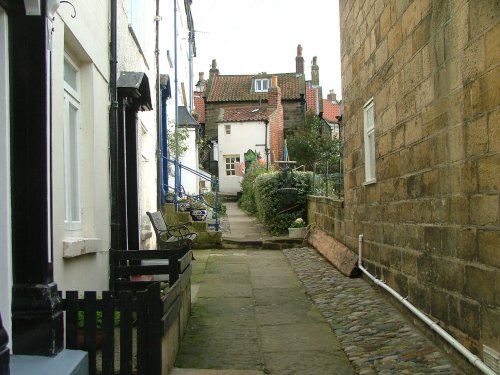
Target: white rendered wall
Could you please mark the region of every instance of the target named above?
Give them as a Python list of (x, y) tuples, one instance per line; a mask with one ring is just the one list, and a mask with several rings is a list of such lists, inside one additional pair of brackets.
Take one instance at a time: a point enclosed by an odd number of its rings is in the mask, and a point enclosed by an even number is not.
[[(167, 111), (168, 130), (171, 135), (173, 133), (176, 116), (176, 99), (175, 76), (177, 73), (177, 105), (186, 107), (191, 114), (191, 110), (189, 100), (190, 90), (193, 91), (189, 86), (189, 43), (188, 45), (189, 33), (184, 2), (181, 0), (176, 0), (177, 4), (176, 18), (177, 20), (177, 36), (176, 41), (174, 35), (174, 0), (166, 0), (160, 2), (160, 12), (162, 18), (160, 24), (160, 74), (168, 74), (170, 80), (171, 92), (172, 96), (167, 102)], [(198, 161), (196, 145), (196, 139), (194, 131), (190, 131), (189, 139), (186, 142), (189, 149), (184, 155), (180, 157), (180, 162), (190, 168), (198, 170)], [(198, 182), (191, 174), (183, 173), (181, 179), (182, 184), (185, 188), (186, 192), (193, 192), (197, 191)], [(175, 179), (173, 173), (173, 164), (170, 169), (172, 173), (169, 177), (169, 186), (174, 187), (175, 183)], [(186, 102), (184, 102), (184, 96), (182, 90), (184, 84)], [(177, 45), (177, 60), (175, 56), (176, 43)], [(170, 159), (175, 159), (175, 155), (171, 154)], [(167, 57), (168, 50), (170, 57), (170, 63)], [(177, 69), (175, 69), (175, 62), (177, 62)]]
[(8, 50), (8, 18), (6, 12), (0, 6), (0, 311), (4, 328), (5, 328), (9, 337), (12, 337), (11, 326), (11, 294), (12, 282), (11, 243), (11, 217), (10, 194), (10, 126), (9, 103), (9, 73)]
[[(196, 141), (196, 129), (192, 128), (187, 128), (188, 132), (188, 137), (185, 142), (188, 149), (180, 158), (180, 162), (184, 165), (194, 170), (198, 170), (198, 153)], [(195, 195), (199, 194), (199, 183), (198, 185), (199, 178), (198, 176), (184, 169), (183, 168), (181, 178), (182, 185), (187, 194), (191, 195)]]
[[(78, 11), (75, 19), (71, 17), (72, 8), (67, 6), (60, 7), (54, 21), (52, 72), (52, 107), (53, 111), (52, 126), (53, 240), (54, 278), (60, 290), (94, 290), (99, 291), (108, 289), (108, 250), (110, 246), (109, 136), (108, 132), (109, 116), (109, 37), (109, 6), (107, 2), (87, 2), (75, 0), (73, 3)], [(64, 83), (63, 78), (64, 52), (68, 51), (80, 66), (81, 94), (81, 140), (80, 157), (81, 173), (80, 178), (82, 213), (82, 230), (68, 231), (64, 223), (65, 211), (63, 120), (64, 113), (63, 102)]]
[[(239, 155), (241, 163), (244, 163), (244, 154), (250, 149), (259, 153), (265, 159), (265, 151), (266, 129), (264, 121), (257, 121), (255, 122), (220, 123), (218, 126), (219, 156), (219, 189), (221, 193), (235, 193), (241, 190), (240, 184), (242, 177), (233, 175), (231, 176), (226, 176), (225, 163), (225, 155)], [(225, 125), (231, 125), (231, 134), (226, 134)], [(269, 135), (266, 140), (269, 142)]]

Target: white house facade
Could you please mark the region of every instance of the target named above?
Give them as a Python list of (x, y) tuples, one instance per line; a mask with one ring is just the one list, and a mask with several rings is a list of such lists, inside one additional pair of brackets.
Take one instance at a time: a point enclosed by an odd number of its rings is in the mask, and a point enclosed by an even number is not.
[(269, 131), (265, 121), (244, 121), (242, 122), (222, 122), (218, 124), (218, 144), (219, 188), (221, 193), (235, 194), (241, 190), (240, 185), (245, 166), (245, 155), (249, 150), (265, 159), (266, 145), (269, 141)]
[(80, 1), (73, 1), (74, 8), (62, 5), (54, 16), (52, 42), (52, 144), (53, 224), (53, 256), (54, 278), (60, 290), (106, 290), (108, 286), (108, 261), (107, 252), (110, 247), (109, 176), (108, 128), (109, 96), (109, 5), (105, 2)]

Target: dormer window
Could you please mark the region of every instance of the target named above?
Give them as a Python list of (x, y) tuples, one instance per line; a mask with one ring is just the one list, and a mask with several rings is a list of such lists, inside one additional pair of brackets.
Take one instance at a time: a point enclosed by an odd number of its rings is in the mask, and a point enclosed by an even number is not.
[(269, 88), (269, 79), (265, 78), (266, 79), (255, 79), (254, 84), (254, 88), (255, 92), (267, 92)]

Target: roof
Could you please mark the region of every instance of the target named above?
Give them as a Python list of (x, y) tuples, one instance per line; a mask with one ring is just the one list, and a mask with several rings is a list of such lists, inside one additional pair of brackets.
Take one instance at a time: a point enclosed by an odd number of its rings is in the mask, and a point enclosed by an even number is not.
[(199, 126), (199, 124), (191, 115), (185, 106), (178, 106), (178, 125), (181, 126), (192, 127)]
[(306, 97), (307, 111), (313, 110), (315, 114), (319, 114), (320, 110), (319, 102), (319, 90), (317, 86), (313, 86), (309, 81), (306, 85)]
[(335, 117), (340, 115), (340, 105), (335, 101), (331, 101), (327, 99), (323, 99), (323, 119), (329, 122), (330, 123), (338, 123), (338, 119)]
[(208, 95), (207, 102), (223, 102), (246, 101), (252, 101), (267, 100), (268, 92), (257, 93), (252, 90), (252, 83), (255, 78), (270, 78), (277, 75), (278, 81), (278, 85), (281, 90), (281, 96), (282, 100), (297, 100), (302, 98), (305, 94), (305, 79), (303, 74), (289, 73), (282, 73), (280, 74), (237, 75), (214, 75)]
[(264, 108), (252, 107), (242, 107), (240, 108), (220, 109), (218, 120), (219, 123), (224, 122), (234, 122), (257, 121), (263, 121), (267, 120), (269, 116), (272, 112)]
[(200, 124), (205, 123), (205, 104), (203, 94), (195, 91), (194, 96), (194, 105), (195, 111), (198, 115), (198, 121)]
[(134, 72), (122, 71), (117, 81), (117, 90), (120, 97), (128, 97), (134, 109), (144, 111), (153, 109), (151, 99), (149, 81), (147, 75), (143, 72)]

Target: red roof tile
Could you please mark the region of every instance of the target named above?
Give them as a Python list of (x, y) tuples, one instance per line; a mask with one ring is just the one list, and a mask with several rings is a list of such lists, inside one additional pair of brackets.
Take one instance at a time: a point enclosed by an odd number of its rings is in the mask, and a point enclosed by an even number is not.
[(304, 75), (293, 73), (282, 73), (280, 74), (240, 75), (215, 75), (213, 79), (207, 99), (207, 102), (249, 101), (257, 101), (267, 99), (267, 92), (260, 93), (253, 90), (252, 83), (255, 78), (270, 78), (274, 75), (278, 76), (278, 85), (281, 89), (281, 96), (283, 100), (292, 99), (300, 99), (305, 93), (305, 84)]
[(323, 118), (327, 121), (331, 123), (338, 123), (338, 119), (335, 117), (340, 115), (340, 107), (338, 103), (337, 102), (333, 102), (327, 99), (323, 99)]
[(194, 108), (199, 117), (197, 118), (199, 124), (205, 123), (205, 109), (204, 94), (195, 91), (194, 96)]
[(267, 119), (272, 112), (267, 110), (267, 109), (255, 107), (240, 107), (242, 108), (237, 108), (223, 109), (219, 110), (222, 112), (219, 116), (218, 122), (233, 122), (256, 121), (263, 121)]
[(310, 82), (307, 82), (306, 87), (306, 97), (307, 111), (313, 110), (315, 114), (319, 114), (319, 88), (311, 85)]

